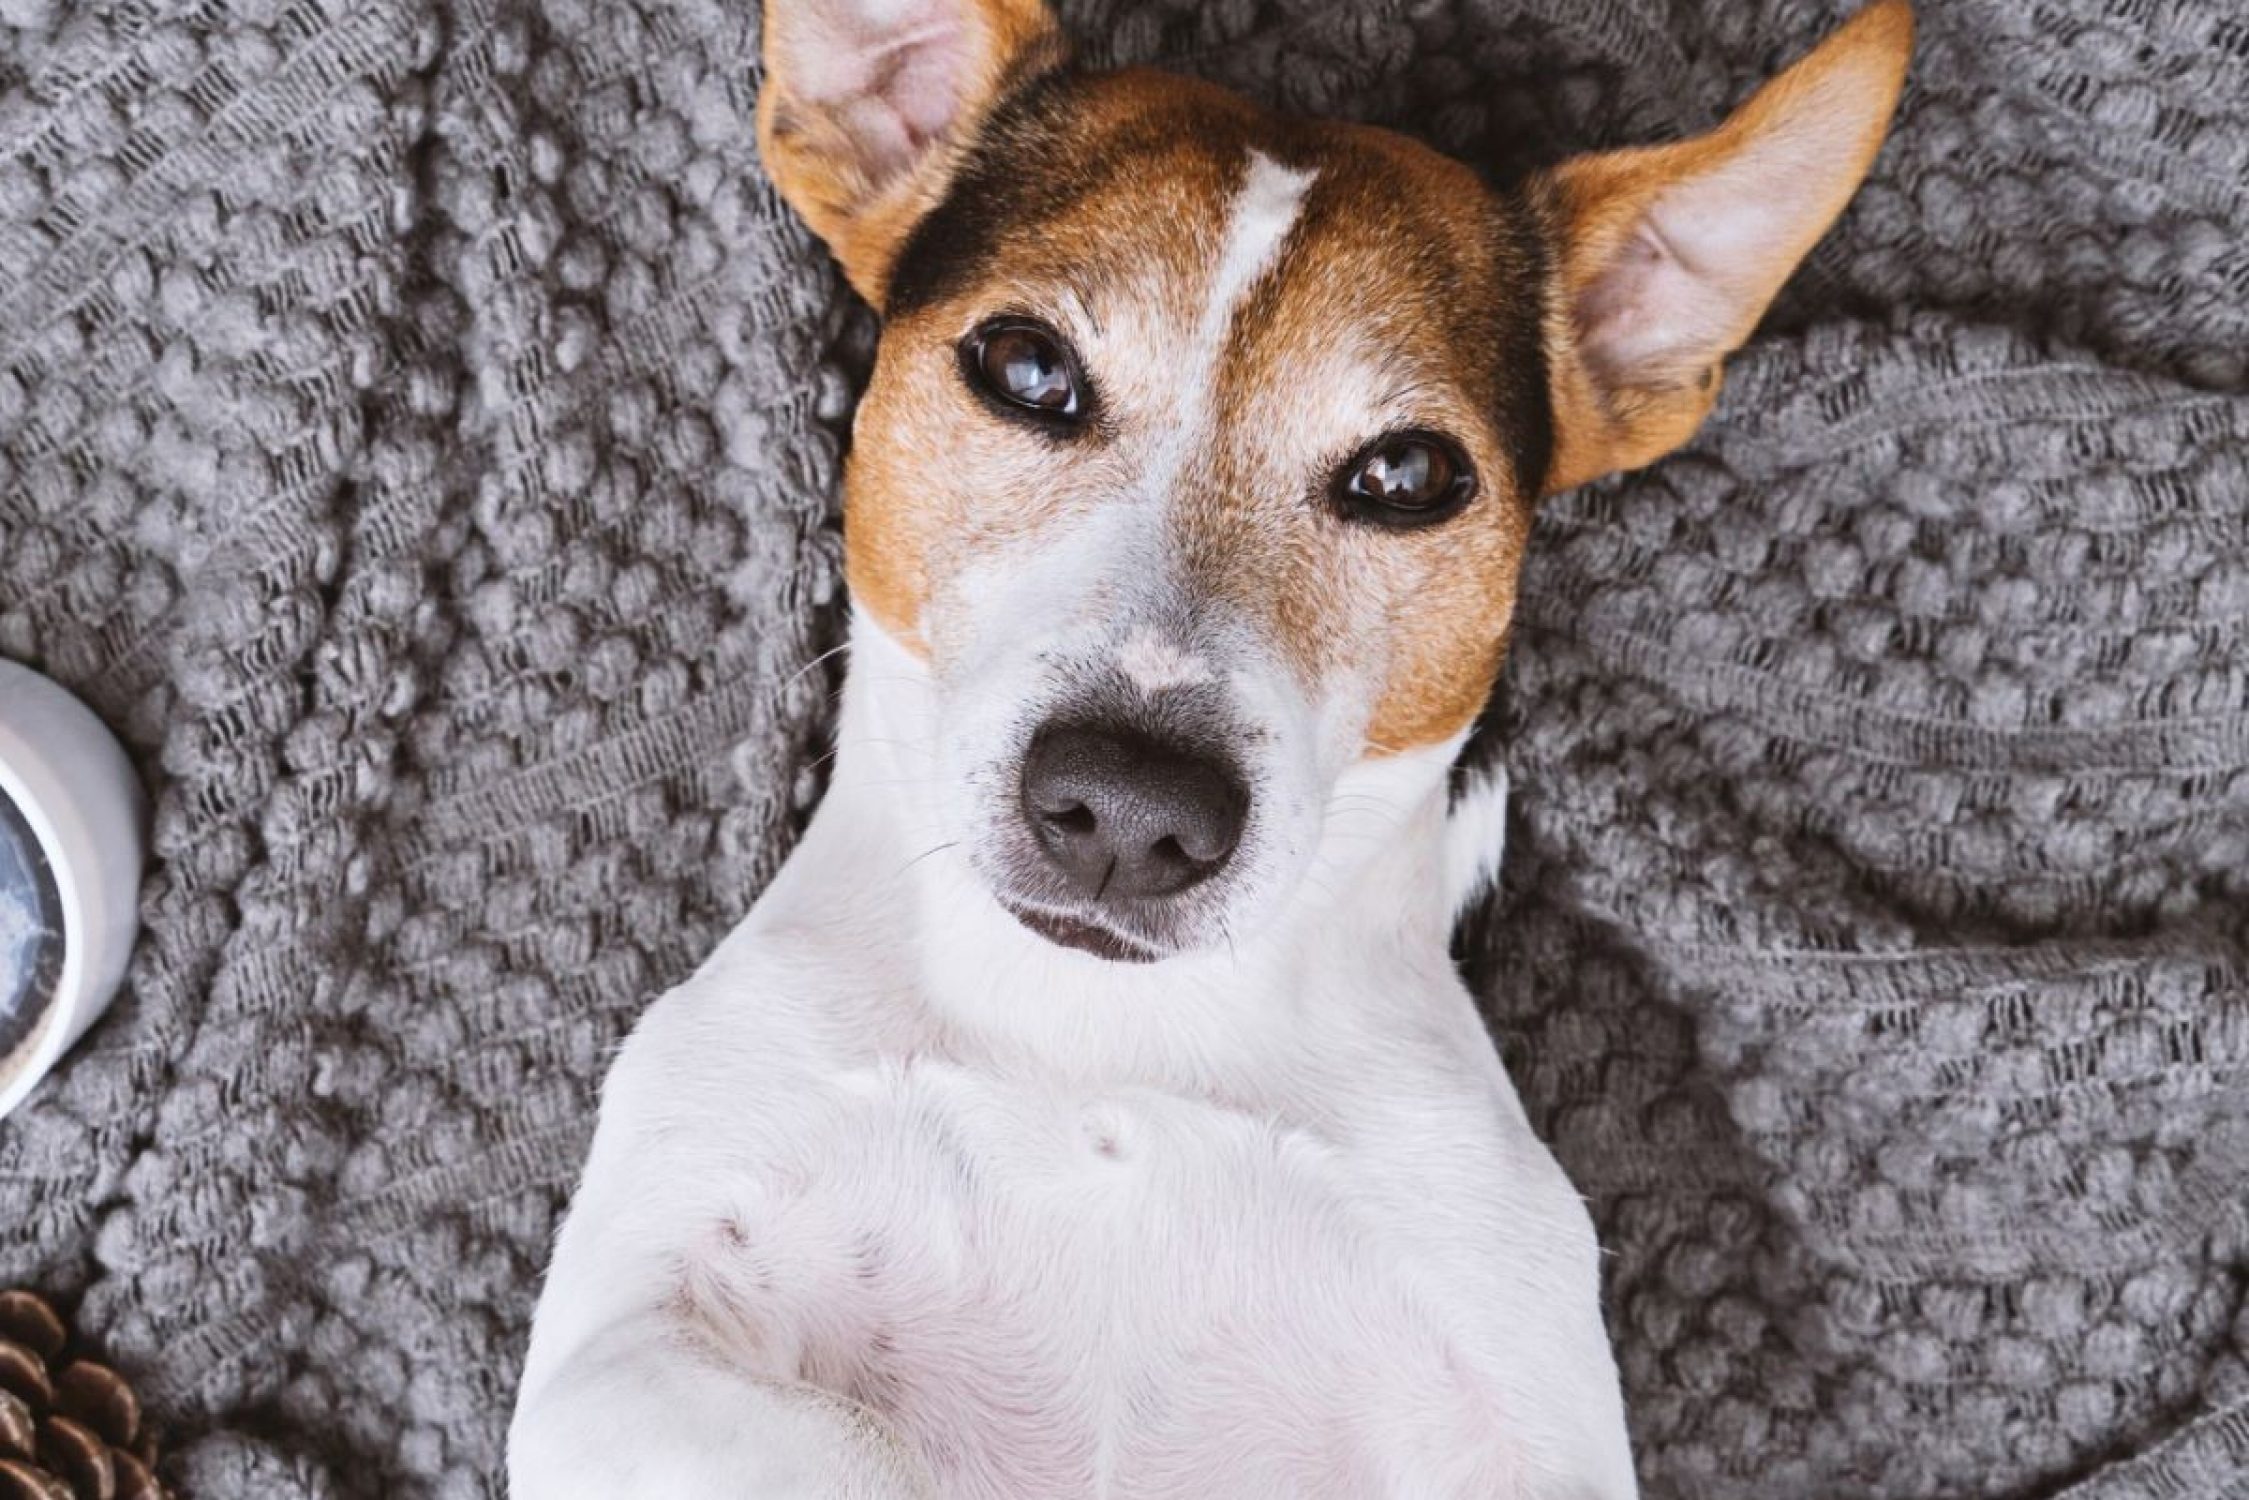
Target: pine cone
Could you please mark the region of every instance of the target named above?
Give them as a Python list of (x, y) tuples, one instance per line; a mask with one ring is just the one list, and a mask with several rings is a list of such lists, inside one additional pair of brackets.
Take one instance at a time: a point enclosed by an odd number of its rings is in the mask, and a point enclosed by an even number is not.
[(117, 1372), (89, 1360), (63, 1358), (71, 1340), (66, 1326), (48, 1302), (27, 1291), (0, 1291), (0, 1500), (172, 1500), (153, 1474), (154, 1448), (143, 1428), (138, 1398)]

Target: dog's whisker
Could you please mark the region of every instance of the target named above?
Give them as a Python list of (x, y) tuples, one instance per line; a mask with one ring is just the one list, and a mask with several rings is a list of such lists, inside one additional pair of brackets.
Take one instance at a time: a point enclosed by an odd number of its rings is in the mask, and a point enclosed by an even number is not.
[(848, 639), (835, 646), (818, 654), (786, 678), (782, 684), (783, 688), (791, 687), (801, 679), (837, 657), (847, 654), (851, 648), (851, 643)]
[(905, 862), (895, 874), (902, 875), (929, 858), (950, 849), (958, 847), (959, 840), (949, 840), (940, 843), (924, 851)]

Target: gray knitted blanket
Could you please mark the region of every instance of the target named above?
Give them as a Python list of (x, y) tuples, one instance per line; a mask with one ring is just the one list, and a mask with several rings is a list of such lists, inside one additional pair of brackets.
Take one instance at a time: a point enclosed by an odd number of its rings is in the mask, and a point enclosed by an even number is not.
[[(76, 687), (135, 745), (157, 797), (145, 938), (125, 1001), (0, 1137), (0, 1280), (57, 1290), (151, 1396), (200, 1500), (496, 1494), (500, 1439), (545, 1246), (588, 1135), (603, 1060), (645, 1003), (694, 964), (758, 893), (817, 794), (838, 637), (837, 458), (872, 327), (760, 177), (752, 141), (756, 16), (748, 0), (0, 0), (0, 650)], [(1650, 1497), (2218, 1497), (2249, 1492), (2249, 22), (2237, 0), (1930, 0), (1904, 119), (1865, 193), (1742, 360), (1710, 433), (1654, 473), (1564, 496), (1543, 520), (1493, 729), (1518, 788), (1505, 890), (1463, 933), (1463, 956), (1532, 1110), (1597, 1208), (1636, 1436)], [(1574, 149), (1696, 129), (1839, 17), (1846, 0), (1081, 0), (1068, 17), (1095, 61), (1166, 59), (1289, 107), (1397, 123), (1502, 174)]]

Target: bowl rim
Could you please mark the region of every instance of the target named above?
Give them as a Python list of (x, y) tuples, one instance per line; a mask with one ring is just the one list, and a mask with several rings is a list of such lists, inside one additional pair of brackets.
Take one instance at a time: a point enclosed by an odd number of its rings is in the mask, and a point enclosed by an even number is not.
[(21, 664), (0, 658), (0, 787), (34, 838), (54, 880), (62, 925), (62, 961), (53, 990), (24, 1041), (0, 1060), (0, 1120), (21, 1103), (115, 998), (137, 933), (137, 904), (145, 854), (145, 795), (122, 746), (95, 712), (60, 684)]

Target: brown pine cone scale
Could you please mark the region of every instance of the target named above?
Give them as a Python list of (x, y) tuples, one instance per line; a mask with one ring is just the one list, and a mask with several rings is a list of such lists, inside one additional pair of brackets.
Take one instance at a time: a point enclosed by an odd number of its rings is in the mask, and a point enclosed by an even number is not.
[(21, 1290), (0, 1292), (0, 1500), (173, 1500), (153, 1474), (154, 1452), (135, 1392), (117, 1372), (93, 1360), (66, 1358), (72, 1342), (67, 1324), (42, 1297)]
[(35, 1451), (36, 1421), (28, 1404), (10, 1390), (0, 1390), (0, 1458), (29, 1458)]
[(50, 1474), (14, 1460), (0, 1460), (0, 1493), (5, 1493), (13, 1500), (75, 1500), (67, 1484)]
[(51, 1306), (34, 1294), (21, 1291), (0, 1291), (0, 1335), (28, 1348), (43, 1360), (51, 1360), (61, 1353), (67, 1342), (67, 1328)]

